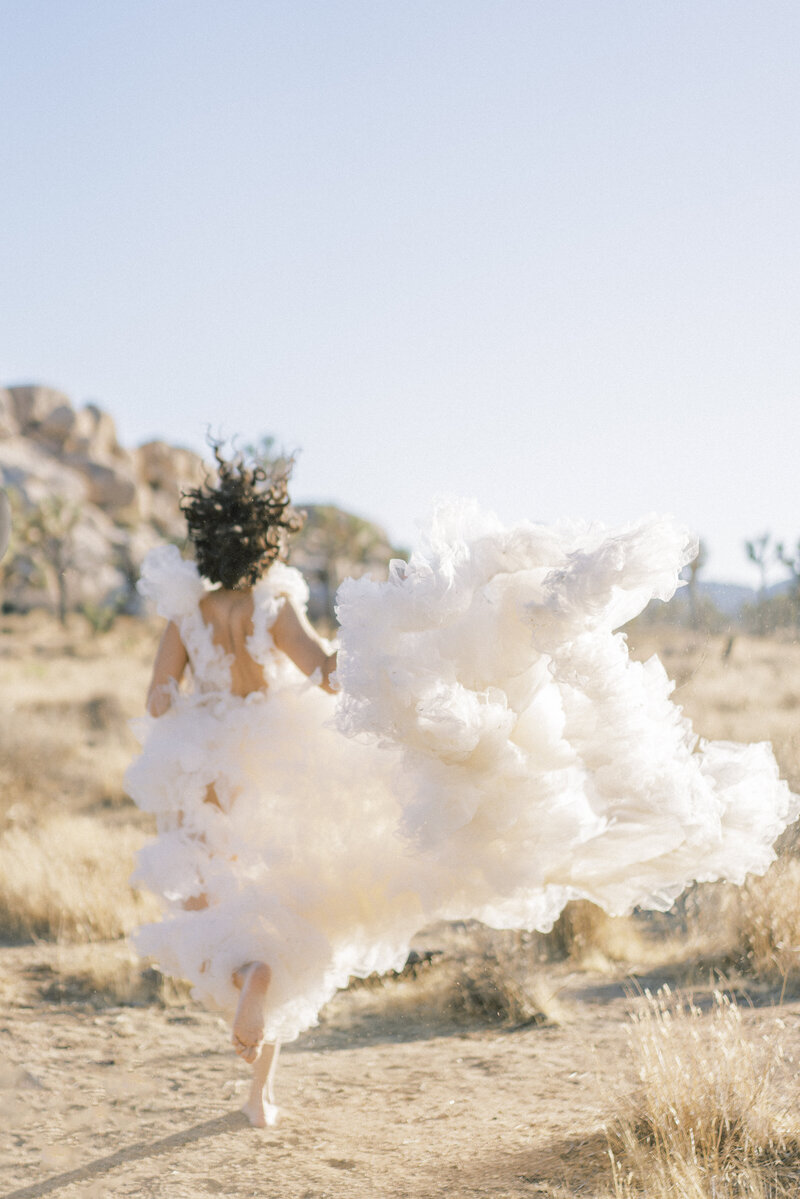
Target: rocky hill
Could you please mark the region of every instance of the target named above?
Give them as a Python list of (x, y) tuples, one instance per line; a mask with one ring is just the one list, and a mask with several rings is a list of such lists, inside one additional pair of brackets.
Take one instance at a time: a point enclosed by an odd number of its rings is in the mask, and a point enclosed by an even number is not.
[[(206, 473), (203, 461), (195, 452), (155, 440), (130, 450), (120, 445), (112, 417), (92, 403), (76, 409), (66, 395), (51, 388), (27, 384), (0, 389), (0, 482), (13, 502), (12, 542), (2, 566), (2, 599), (5, 609), (25, 609), (46, 604), (66, 611), (79, 608), (91, 613), (138, 610), (135, 582), (145, 552), (164, 540), (183, 542), (186, 529), (179, 505), (181, 491), (198, 483)], [(312, 617), (330, 624), (333, 620), (333, 595), (344, 575), (384, 571), (389, 560), (399, 554), (380, 528), (334, 506), (307, 505), (308, 522), (293, 546), (292, 562), (305, 572), (312, 590)]]

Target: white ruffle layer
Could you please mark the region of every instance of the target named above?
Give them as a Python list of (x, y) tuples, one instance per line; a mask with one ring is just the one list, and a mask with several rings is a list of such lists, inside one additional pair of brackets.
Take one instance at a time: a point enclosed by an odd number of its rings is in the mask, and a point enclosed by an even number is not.
[(423, 546), (407, 563), (395, 563), (386, 583), (347, 580), (338, 593), (342, 644), (338, 672), (344, 690), (338, 718), (343, 731), (399, 748), (403, 759), (395, 781), (407, 837), (430, 864), (423, 896), (424, 907), (441, 915), (478, 918), (491, 925), (548, 928), (569, 899), (585, 897), (619, 915), (637, 905), (666, 909), (690, 881), (726, 878), (736, 882), (769, 866), (774, 839), (798, 813), (798, 800), (781, 780), (770, 746), (699, 742), (687, 720), (669, 698), (673, 687), (657, 657), (643, 664), (630, 661), (624, 636), (614, 631), (654, 598), (669, 599), (678, 585), (679, 571), (697, 553), (695, 540), (668, 520), (654, 517), (614, 532), (597, 525), (548, 528), (526, 523), (507, 529), (469, 503), (440, 505)]
[[(142, 808), (157, 813), (159, 837), (140, 854), (135, 880), (163, 896), (165, 918), (138, 931), (136, 945), (166, 972), (190, 980), (201, 1000), (229, 1011), (237, 1001), (231, 975), (246, 962), (263, 959), (271, 965), (267, 1038), (291, 1039), (315, 1021), (320, 1008), (349, 977), (402, 966), (413, 933), (435, 918), (476, 918), (495, 926), (547, 929), (570, 898), (585, 897), (618, 914), (638, 905), (665, 909), (692, 879), (742, 878), (768, 868), (775, 838), (798, 813), (798, 800), (780, 780), (770, 746), (700, 742), (670, 696), (672, 687), (658, 659), (632, 663), (618, 626), (638, 613), (654, 595), (667, 600), (696, 548), (692, 539), (669, 521), (653, 518), (614, 532), (595, 525), (505, 527), (467, 502), (440, 506), (423, 546), (408, 563), (394, 563), (388, 582), (347, 581), (340, 590), (339, 703), (309, 684), (273, 647), (269, 631), (286, 594), (301, 608), (307, 594), (298, 572), (274, 566), (256, 589), (251, 655), (264, 666), (270, 690), (240, 699), (230, 695), (228, 663), (198, 613), (205, 584), (171, 546), (149, 556), (142, 587), (165, 617), (176, 620), (193, 666), (194, 690), (178, 693), (168, 714), (136, 723), (144, 748), (126, 776), (129, 792)], [(183, 905), (203, 894), (209, 907), (188, 912)], [(221, 808), (203, 801), (213, 783)]]

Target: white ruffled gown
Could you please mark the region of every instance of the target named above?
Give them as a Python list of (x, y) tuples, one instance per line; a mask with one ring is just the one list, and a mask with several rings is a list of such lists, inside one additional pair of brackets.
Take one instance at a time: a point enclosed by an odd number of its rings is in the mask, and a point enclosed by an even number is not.
[[(149, 557), (141, 587), (180, 628), (194, 672), (195, 692), (177, 695), (167, 715), (142, 722), (143, 752), (127, 774), (129, 791), (141, 806), (159, 813), (160, 836), (141, 856), (136, 878), (164, 896), (169, 908), (162, 923), (140, 929), (137, 945), (167, 972), (190, 979), (199, 998), (229, 1009), (236, 998), (229, 974), (248, 960), (267, 960), (273, 968), (266, 1036), (289, 1039), (314, 1022), (320, 1007), (349, 976), (400, 966), (414, 932), (430, 920), (477, 918), (495, 927), (548, 929), (569, 899), (585, 897), (618, 914), (640, 906), (666, 909), (691, 881), (726, 878), (738, 883), (774, 860), (773, 841), (800, 810), (800, 803), (780, 778), (770, 746), (700, 741), (670, 696), (672, 686), (657, 658), (633, 663), (619, 628), (655, 597), (669, 599), (697, 545), (670, 521), (653, 518), (614, 532), (597, 525), (519, 525), (508, 529), (468, 501), (441, 505), (426, 538), (408, 563), (394, 563), (388, 581), (347, 580), (339, 591), (339, 704), (308, 683), (271, 645), (268, 632), (284, 593), (302, 607), (305, 587), (296, 571), (275, 564), (255, 590), (256, 618), (249, 652), (264, 666), (270, 689), (242, 700), (231, 696), (226, 664), (198, 612), (204, 582), (171, 548)], [(184, 912), (178, 905), (201, 890), (211, 902), (204, 912)], [(212, 781), (224, 811), (202, 802)]]
[[(388, 784), (392, 757), (345, 738), (332, 727), (336, 703), (274, 648), (269, 630), (286, 595), (301, 612), (309, 594), (300, 572), (276, 562), (254, 589), (254, 631), (247, 649), (264, 670), (268, 689), (240, 698), (231, 694), (229, 664), (197, 607), (208, 586), (174, 546), (152, 550), (145, 563), (139, 587), (165, 619), (176, 621), (190, 660), (193, 689), (174, 692), (172, 707), (158, 718), (147, 716), (133, 723), (144, 748), (125, 774), (128, 792), (141, 808), (157, 813), (158, 837), (141, 851), (132, 881), (163, 897), (163, 919), (140, 928), (133, 938), (137, 949), (167, 974), (190, 981), (197, 999), (231, 1014), (239, 997), (230, 977), (236, 969), (254, 960), (268, 961), (272, 971), (265, 1033), (267, 1040), (290, 1040), (315, 1022), (320, 1009), (351, 976), (402, 968), (410, 939), (423, 920), (417, 893), (409, 888), (406, 848), (397, 833), (399, 810)], [(209, 902), (203, 910), (183, 910), (185, 902), (202, 894)], [(203, 802), (212, 783), (221, 807)]]

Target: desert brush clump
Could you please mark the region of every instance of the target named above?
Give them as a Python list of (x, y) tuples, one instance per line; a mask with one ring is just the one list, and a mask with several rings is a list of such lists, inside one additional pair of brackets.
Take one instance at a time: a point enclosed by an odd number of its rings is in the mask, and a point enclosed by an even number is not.
[(794, 857), (783, 857), (777, 861), (763, 877), (752, 878), (738, 891), (733, 905), (734, 939), (736, 950), (752, 973), (768, 981), (779, 981), (784, 987), (797, 981), (800, 974), (800, 860)]
[(135, 854), (145, 840), (142, 830), (126, 825), (112, 828), (91, 817), (55, 813), (40, 822), (24, 826), (11, 824), (0, 835), (0, 937), (9, 940), (45, 939), (52, 940), (108, 940), (127, 935), (138, 923), (158, 916), (158, 905), (153, 897), (132, 890), (128, 882)]
[(169, 978), (151, 966), (144, 965), (124, 939), (111, 942), (97, 942), (81, 944), (61, 944), (50, 947), (51, 952), (28, 972), (35, 984), (39, 998), (48, 1003), (84, 1006), (99, 1010), (122, 1006), (153, 1006), (163, 1007), (184, 1006), (190, 1002), (190, 990), (188, 985)]
[(587, 900), (574, 900), (567, 904), (555, 922), (551, 931), (543, 937), (542, 944), (549, 957), (570, 959), (578, 965), (588, 968), (602, 969), (612, 963), (629, 962), (642, 956), (645, 951), (642, 935), (631, 916), (612, 917), (597, 905)]
[(452, 975), (448, 986), (442, 996), (444, 1010), (458, 1021), (465, 1023), (495, 1023), (512, 1026), (531, 1024), (560, 1023), (565, 1018), (563, 1005), (559, 1003), (557, 996), (542, 979), (532, 978), (524, 967), (515, 969), (509, 962), (489, 958), (476, 963), (468, 964)]
[(615, 1195), (620, 1199), (643, 1195), (657, 1199), (738, 1199), (796, 1194), (800, 1168), (800, 1121), (796, 1114), (798, 1097), (793, 1065), (783, 1054), (780, 1023), (757, 1040), (748, 1035), (739, 1006), (732, 997), (716, 991), (709, 1011), (689, 999), (677, 997), (666, 987), (653, 994), (647, 991), (632, 1018), (632, 1044), (639, 1084), (618, 1119), (607, 1129)]
[(413, 1018), (429, 1027), (442, 1025), (518, 1027), (529, 1024), (556, 1024), (565, 1022), (570, 1015), (558, 996), (558, 988), (542, 969), (537, 935), (494, 930), (471, 921), (467, 925), (438, 925), (430, 932), (445, 947), (425, 951), (413, 950), (403, 970), (350, 981), (346, 1002), (362, 1013), (370, 1008), (401, 1023)]
[(543, 970), (542, 938), (537, 934), (490, 929), (477, 923), (472, 925), (451, 957), (444, 955), (428, 974), (428, 985), (435, 993), (442, 1015), (459, 1023), (516, 1026), (534, 1023), (561, 1023), (566, 1017), (565, 1009)]

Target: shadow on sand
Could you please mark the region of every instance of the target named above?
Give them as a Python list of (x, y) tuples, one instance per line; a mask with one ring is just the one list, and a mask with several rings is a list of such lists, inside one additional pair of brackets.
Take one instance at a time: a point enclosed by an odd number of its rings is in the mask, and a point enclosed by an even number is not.
[(82, 1166), (6, 1193), (0, 1199), (38, 1199), (72, 1183), (87, 1181), (125, 1164), (157, 1156), (192, 1143), (241, 1129), (253, 1130), (247, 1118), (240, 1110), (198, 1124), (156, 1141), (139, 1142)]
[(779, 1006), (784, 1002), (800, 998), (800, 989), (794, 981), (789, 985), (778, 985), (745, 976), (730, 967), (730, 963), (717, 959), (706, 961), (690, 959), (657, 970), (626, 973), (623, 977), (606, 980), (586, 980), (564, 989), (563, 996), (575, 1002), (606, 1006), (623, 999), (633, 1005), (648, 993), (654, 995), (667, 986), (677, 998), (691, 998), (694, 1005), (705, 1011), (714, 1007), (714, 994), (720, 992), (732, 997), (741, 1007), (758, 1009)]

